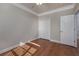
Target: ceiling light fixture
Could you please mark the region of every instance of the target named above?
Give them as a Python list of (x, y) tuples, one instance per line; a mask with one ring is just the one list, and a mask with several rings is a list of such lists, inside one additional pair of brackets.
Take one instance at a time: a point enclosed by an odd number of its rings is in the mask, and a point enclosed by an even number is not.
[(36, 3), (36, 5), (42, 5), (44, 3)]

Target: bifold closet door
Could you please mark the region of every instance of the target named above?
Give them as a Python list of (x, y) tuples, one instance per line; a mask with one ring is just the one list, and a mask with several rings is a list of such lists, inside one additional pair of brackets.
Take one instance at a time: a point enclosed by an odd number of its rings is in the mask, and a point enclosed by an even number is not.
[(65, 16), (61, 16), (60, 23), (60, 38), (62, 43), (72, 46), (75, 46), (75, 24), (74, 26), (75, 22), (74, 19), (74, 15), (67, 15)]

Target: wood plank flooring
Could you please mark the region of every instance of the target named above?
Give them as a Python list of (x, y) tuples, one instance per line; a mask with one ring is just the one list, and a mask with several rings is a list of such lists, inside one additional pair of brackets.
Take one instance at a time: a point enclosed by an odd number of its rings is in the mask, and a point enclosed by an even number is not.
[(53, 42), (50, 41), (45, 39), (37, 39), (30, 42), (36, 43), (34, 44), (30, 43), (26, 43), (25, 45), (21, 47), (19, 46), (11, 50), (4, 53), (0, 54), (2, 56), (19, 56), (17, 55), (24, 56), (79, 56), (79, 49), (71, 46), (66, 45)]

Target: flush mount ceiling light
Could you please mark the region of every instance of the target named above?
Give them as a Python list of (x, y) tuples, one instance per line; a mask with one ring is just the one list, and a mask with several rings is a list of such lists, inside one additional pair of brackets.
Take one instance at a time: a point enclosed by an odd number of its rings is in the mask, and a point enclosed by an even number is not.
[(36, 5), (42, 5), (44, 3), (36, 3)]

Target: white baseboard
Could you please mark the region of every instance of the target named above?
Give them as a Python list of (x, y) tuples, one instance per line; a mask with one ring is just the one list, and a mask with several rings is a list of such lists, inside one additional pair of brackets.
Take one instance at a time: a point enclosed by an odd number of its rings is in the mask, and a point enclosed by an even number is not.
[(53, 40), (51, 39), (49, 40), (57, 43), (61, 43), (61, 41)]
[[(60, 41), (50, 39), (50, 41), (52, 41), (58, 43), (68, 45)], [(76, 45), (72, 47), (77, 47), (77, 45)], [(70, 46), (70, 45), (69, 44), (69, 46)]]

